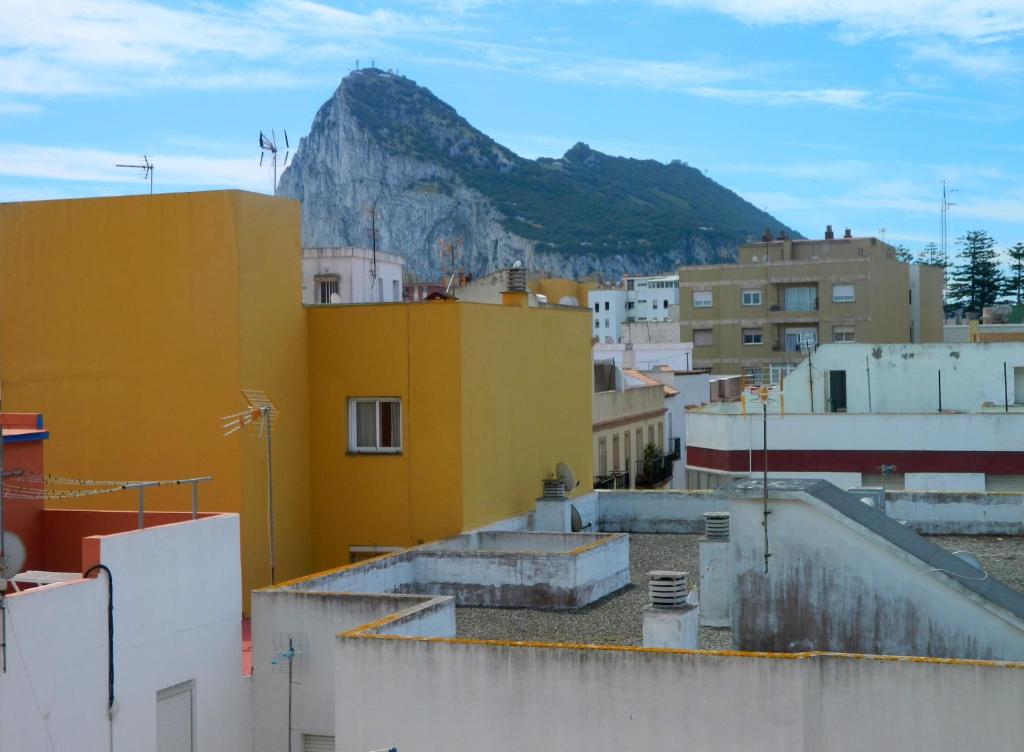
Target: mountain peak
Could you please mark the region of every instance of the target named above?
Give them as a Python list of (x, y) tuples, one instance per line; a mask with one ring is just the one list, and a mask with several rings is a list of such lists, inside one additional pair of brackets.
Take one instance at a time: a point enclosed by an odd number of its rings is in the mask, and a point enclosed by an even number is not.
[(763, 230), (795, 232), (690, 166), (606, 155), (579, 141), (560, 158), (524, 159), (472, 126), (451, 106), (406, 77), (373, 68), (351, 72), (321, 109), (282, 176), (278, 194), (301, 200), (303, 246), (368, 245), (368, 207), (377, 207), (379, 248), (405, 256), (409, 271), (432, 279), (439, 272), (438, 239), (463, 238), (461, 265), (472, 274), (490, 271), (522, 258), (531, 269), (571, 276), (666, 272), (682, 264), (735, 260), (738, 244), (760, 236)]

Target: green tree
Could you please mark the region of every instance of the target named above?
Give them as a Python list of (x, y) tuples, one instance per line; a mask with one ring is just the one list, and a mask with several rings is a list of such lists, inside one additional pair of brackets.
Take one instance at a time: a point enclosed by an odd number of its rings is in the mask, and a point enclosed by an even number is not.
[(894, 247), (895, 257), (896, 260), (903, 263), (912, 263), (914, 259), (912, 252), (908, 248), (901, 244), (899, 244)]
[(1024, 243), (1019, 242), (1006, 251), (1011, 260), (1003, 293), (1011, 297), (1013, 302), (1019, 304), (1024, 302)]
[(916, 259), (915, 263), (943, 267), (948, 266), (948, 264), (944, 263), (940, 252), (936, 243), (931, 242), (926, 244)]
[(961, 250), (958, 257), (964, 260), (962, 264), (956, 266), (952, 272), (948, 289), (949, 303), (962, 307), (966, 311), (980, 314), (983, 308), (994, 304), (1005, 287), (1003, 276), (997, 262), (997, 255), (995, 249), (996, 241), (984, 230), (976, 230), (968, 232), (956, 241)]

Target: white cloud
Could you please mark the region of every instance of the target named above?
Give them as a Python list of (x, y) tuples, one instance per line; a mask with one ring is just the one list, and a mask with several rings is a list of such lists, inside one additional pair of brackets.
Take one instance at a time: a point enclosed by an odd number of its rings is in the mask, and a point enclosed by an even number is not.
[[(9, 177), (74, 182), (133, 184), (141, 183), (141, 173), (114, 166), (120, 163), (133, 164), (139, 162), (139, 155), (86, 148), (69, 148), (22, 144), (0, 144), (0, 153), (7, 155), (0, 162), (0, 174)], [(266, 166), (260, 167), (257, 160), (250, 157), (213, 157), (158, 152), (148, 155), (155, 167), (154, 180), (156, 190), (186, 186), (227, 187), (269, 192), (272, 180)]]
[(916, 60), (941, 62), (958, 71), (974, 78), (983, 79), (1019, 74), (1023, 61), (1008, 50), (1000, 47), (966, 50), (942, 40), (931, 40), (913, 45), (912, 54)]
[(27, 114), (39, 112), (41, 109), (38, 105), (16, 101), (0, 101), (0, 114)]
[(773, 89), (737, 89), (701, 86), (688, 90), (694, 95), (706, 98), (718, 99), (739, 104), (753, 104), (771, 106), (784, 106), (804, 104), (816, 104), (855, 109), (870, 106), (871, 93), (865, 90), (844, 88)]
[(653, 0), (656, 4), (678, 8), (706, 10), (730, 16), (750, 25), (813, 24), (833, 24), (838, 26), (841, 38), (848, 42), (857, 42), (868, 38), (940, 36), (982, 42), (1008, 38), (1024, 33), (1024, 4), (1019, 0)]

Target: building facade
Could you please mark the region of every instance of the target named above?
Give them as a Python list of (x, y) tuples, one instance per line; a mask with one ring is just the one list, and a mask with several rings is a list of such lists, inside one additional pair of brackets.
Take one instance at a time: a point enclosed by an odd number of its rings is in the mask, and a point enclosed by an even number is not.
[(678, 318), (679, 292), (679, 275), (663, 275), (651, 277), (624, 277), (622, 284), (627, 295), (626, 310), (626, 321), (649, 322), (674, 320)]
[(400, 255), (354, 247), (327, 247), (323, 248), (302, 248), (302, 301), (307, 304), (340, 304), (387, 302), (401, 302), (403, 298), (404, 259)]
[[(880, 486), (893, 490), (968, 492), (1024, 492), (1024, 343), (979, 344), (829, 345), (820, 348), (790, 373), (781, 390), (772, 389), (769, 402), (767, 467), (771, 476), (824, 478), (841, 487)], [(766, 457), (761, 403), (748, 391), (745, 400), (722, 401), (687, 411), (688, 487), (717, 488), (763, 469)]]
[(885, 343), (942, 342), (942, 269), (935, 267), (897, 262), (894, 248), (872, 237), (833, 237), (830, 228), (824, 240), (767, 239), (741, 246), (737, 264), (681, 267), (680, 272), (680, 340), (694, 342), (695, 367), (711, 367), (715, 373), (743, 373), (749, 380), (775, 383), (817, 344), (861, 342)]
[(591, 491), (589, 318), (585, 309), (528, 308), (526, 293), (505, 293), (507, 305), (477, 304), (451, 300), (396, 305), (309, 307), (312, 510), (314, 564), (318, 569), (345, 563), (362, 552), (413, 545), (447, 536), (529, 510), (560, 461), (570, 465), (581, 484), (570, 495)]
[(595, 341), (606, 344), (618, 343), (620, 327), (626, 318), (627, 293), (622, 289), (598, 289), (590, 292), (588, 298), (592, 312), (593, 324), (592, 335)]

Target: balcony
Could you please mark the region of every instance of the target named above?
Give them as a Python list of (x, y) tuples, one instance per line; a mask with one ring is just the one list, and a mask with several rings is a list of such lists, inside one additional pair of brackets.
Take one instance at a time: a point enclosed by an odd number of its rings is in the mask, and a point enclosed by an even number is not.
[(593, 477), (593, 489), (609, 490), (630, 489), (630, 474), (629, 470), (623, 470), (604, 475), (597, 475)]
[(660, 455), (646, 462), (640, 461), (636, 462), (636, 489), (648, 489), (660, 487), (667, 481), (671, 479), (673, 472), (673, 462), (676, 457), (674, 453)]

